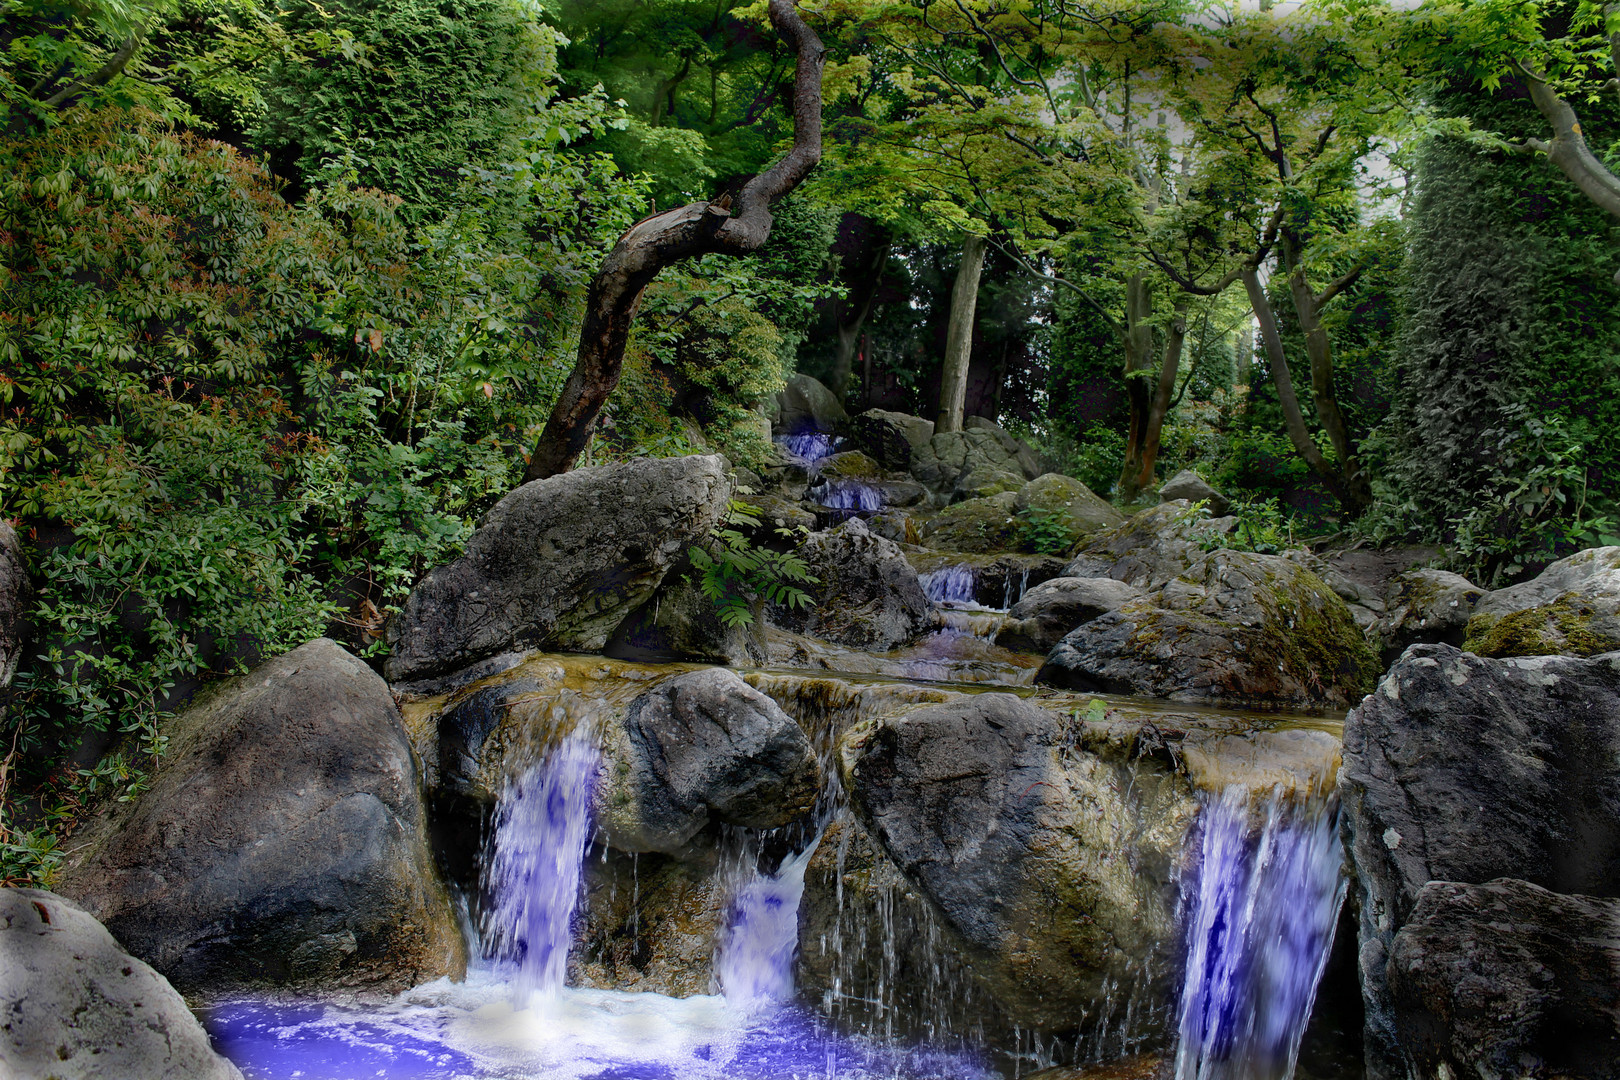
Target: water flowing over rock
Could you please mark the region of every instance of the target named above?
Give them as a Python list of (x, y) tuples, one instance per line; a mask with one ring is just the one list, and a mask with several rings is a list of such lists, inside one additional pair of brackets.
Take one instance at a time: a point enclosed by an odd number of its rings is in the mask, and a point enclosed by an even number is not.
[(1074, 540), (1122, 525), (1126, 519), (1113, 506), (1096, 495), (1080, 481), (1057, 473), (1046, 473), (1019, 487), (1015, 510), (1021, 516), (1041, 515), (1062, 525)]
[(837, 432), (847, 419), (847, 413), (832, 391), (813, 377), (800, 373), (794, 373), (788, 377), (783, 390), (775, 396), (776, 414), (773, 425), (778, 434), (797, 435), (813, 431), (827, 433)]
[(142, 961), (129, 955), (93, 916), (59, 895), (37, 889), (0, 889), (0, 1000), (5, 1003), (4, 1023), (0, 1028), (0, 1073), (23, 1080), (241, 1080), (241, 1071), (213, 1051), (208, 1036), (168, 981)]
[(1114, 986), (1152, 983), (1151, 969), (1164, 965), (1175, 910), (1169, 870), (1192, 812), (1190, 799), (1157, 808), (1154, 830), (1144, 830), (1112, 767), (1075, 747), (1054, 716), (1009, 694), (985, 694), (924, 708), (854, 729), (842, 746), (844, 781), (863, 822), (902, 873), (930, 898), (995, 998), (1008, 1004), (1027, 1027), (1067, 1031), (1102, 1008)]
[(452, 671), (506, 650), (541, 647), (593, 651), (601, 649), (617, 627), (646, 600), (689, 546), (708, 536), (722, 517), (732, 487), (724, 457), (696, 456), (586, 468), (526, 484), (504, 498), (485, 516), (462, 557), (425, 575), (386, 632), (391, 654), (385, 667), (391, 683), (409, 682)]
[(1070, 632), (1086, 623), (1143, 598), (1144, 594), (1134, 586), (1108, 578), (1083, 578), (1061, 577), (1048, 580), (1030, 589), (1010, 608), (1009, 615), (1015, 621), (1002, 630), (997, 640), (1008, 647), (1046, 654)]
[(1588, 549), (1554, 563), (1533, 580), (1484, 595), (1475, 605), (1473, 617), (1468, 621), (1466, 649), (1480, 655), (1504, 657), (1560, 654), (1590, 657), (1620, 648), (1620, 546)]
[(428, 848), (416, 759), (384, 681), (334, 643), (320, 638), (204, 694), (168, 724), (169, 748), (146, 793), (94, 823), (62, 873), (57, 888), (98, 918), (131, 950), (187, 992), (267, 984), (315, 988), (360, 985), (399, 988), (463, 969), (462, 942)]
[[(1481, 1000), (1452, 1015), (1414, 1010), (1411, 1002), (1434, 1001), (1422, 995), (1399, 1004), (1392, 995), (1400, 937), (1414, 921), (1420, 895), (1431, 881), (1480, 886), (1499, 878), (1514, 878), (1557, 894), (1603, 898), (1620, 896), (1620, 747), (1620, 653), (1587, 659), (1557, 657), (1484, 659), (1444, 645), (1414, 645), (1346, 721), (1339, 789), (1345, 811), (1344, 836), (1360, 889), (1360, 941), (1369, 1075), (1377, 1079), (1415, 1074), (1407, 1049), (1413, 1033), (1494, 1022)], [(1466, 921), (1449, 938), (1435, 916), (1420, 934), (1429, 969), (1467, 963), (1476, 950)], [(1549, 1044), (1527, 1048), (1545, 1059), (1556, 1058), (1562, 1035), (1548, 1029)], [(1457, 1075), (1490, 1075), (1486, 1059), (1478, 1058)], [(1532, 895), (1520, 890), (1515, 903), (1521, 913)], [(1556, 919), (1557, 904), (1535, 917)]]
[(799, 550), (818, 582), (809, 588), (814, 603), (808, 608), (770, 607), (769, 616), (775, 625), (845, 645), (884, 650), (915, 638), (933, 625), (933, 611), (901, 549), (891, 541), (873, 535), (861, 520), (853, 519), (835, 529), (810, 535)]
[(1008, 610), (1018, 603), (1029, 590), (1042, 583), (1062, 575), (1068, 560), (1058, 556), (1016, 553), (960, 553), (907, 547), (906, 555), (921, 577), (947, 571), (964, 574), (971, 572), (974, 591), (970, 601), (986, 608)]
[(814, 842), (805, 850), (783, 861), (773, 873), (765, 873), (750, 865), (734, 889), (722, 934), (717, 942), (714, 961), (715, 978), (728, 1000), (749, 1010), (779, 1004), (792, 998), (794, 987), (795, 955), (799, 944), (799, 910), (805, 884), (805, 872), (815, 847)]
[(1182, 470), (1163, 485), (1159, 491), (1161, 502), (1184, 500), (1190, 503), (1205, 502), (1211, 515), (1217, 517), (1225, 515), (1230, 507), (1230, 501), (1206, 482), (1194, 470)]
[[(1175, 1076), (1179, 1080), (1283, 1080), (1292, 1076), (1320, 978), (1327, 965), (1346, 884), (1339, 873), (1342, 857), (1334, 808), (1315, 799), (1297, 803), (1277, 793), (1257, 808), (1248, 788), (1234, 785), (1218, 796), (1207, 796), (1201, 825), (1200, 860), (1187, 917), (1188, 950), (1180, 1008)], [(1257, 829), (1251, 820), (1259, 809), (1261, 818)]]
[(977, 571), (973, 566), (957, 564), (919, 575), (919, 582), (928, 598), (935, 603), (971, 604), (976, 602), (977, 590)]
[(1176, 700), (1295, 707), (1347, 707), (1369, 689), (1376, 670), (1369, 647), (1344, 602), (1313, 574), (1290, 560), (1275, 556), (1220, 550), (1211, 553), (1151, 597), (1127, 604), (1075, 629), (1053, 649), (1037, 681), (1070, 688), (1115, 693), (1139, 693)]

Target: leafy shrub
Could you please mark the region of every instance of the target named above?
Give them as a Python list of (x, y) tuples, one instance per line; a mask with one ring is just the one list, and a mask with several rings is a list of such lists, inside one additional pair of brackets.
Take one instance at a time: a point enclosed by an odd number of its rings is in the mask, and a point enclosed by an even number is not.
[[(794, 551), (781, 552), (755, 545), (742, 529), (757, 530), (761, 523), (756, 511), (746, 503), (734, 499), (729, 502), (726, 518), (705, 544), (689, 547), (689, 557), (697, 573), (700, 590), (714, 603), (722, 623), (729, 627), (750, 625), (753, 620), (751, 605), (757, 598), (788, 608), (810, 606), (813, 598), (799, 586), (818, 583), (801, 557)], [(777, 529), (784, 539), (796, 539), (793, 530)]]
[(1021, 547), (1039, 554), (1063, 554), (1073, 546), (1078, 536), (1072, 525), (1072, 519), (1066, 508), (1054, 508), (1029, 507), (1020, 516)]

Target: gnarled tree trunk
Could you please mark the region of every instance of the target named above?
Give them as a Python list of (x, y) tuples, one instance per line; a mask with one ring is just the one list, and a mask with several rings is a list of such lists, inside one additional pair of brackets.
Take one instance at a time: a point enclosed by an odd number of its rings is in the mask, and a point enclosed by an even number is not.
[(819, 39), (797, 13), (793, 0), (769, 0), (768, 13), (774, 29), (798, 55), (793, 102), (795, 137), (791, 152), (745, 184), (733, 209), (727, 200), (691, 204), (649, 216), (628, 229), (605, 259), (588, 291), (579, 349), (575, 365), (530, 456), (524, 483), (570, 471), (587, 444), (602, 408), (619, 381), (625, 347), (644, 290), (663, 268), (687, 258), (711, 253), (743, 256), (762, 247), (773, 226), (771, 203), (796, 187), (819, 161), (821, 154), (821, 77), (825, 51)]

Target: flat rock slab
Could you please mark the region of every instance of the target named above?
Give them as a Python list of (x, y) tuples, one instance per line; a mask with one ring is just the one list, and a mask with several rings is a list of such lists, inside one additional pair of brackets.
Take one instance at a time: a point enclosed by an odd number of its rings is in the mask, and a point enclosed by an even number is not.
[(429, 573), (413, 590), (402, 612), (388, 624), (386, 635), (391, 651), (385, 670), (391, 683), (406, 683), (453, 671), (500, 652), (533, 648), (598, 652), (627, 616), (649, 599), (664, 577), (693, 544), (708, 536), (722, 519), (732, 488), (726, 458), (711, 455), (664, 459), (645, 459), (620, 465), (585, 468), (524, 485), (502, 499), (484, 518), (462, 557)]
[(318, 639), (206, 693), (168, 724), (169, 748), (149, 788), (136, 801), (93, 823), (86, 847), (63, 869), (58, 888), (103, 922), (131, 950), (189, 994), (258, 985), (308, 987), (369, 986), (398, 990), (465, 968), (464, 946), (427, 844), (416, 758), (389, 690), (380, 677), (328, 639)]
[(95, 918), (62, 896), (40, 890), (0, 888), (0, 1075), (17, 1080), (242, 1080), (240, 1070), (213, 1051), (208, 1036), (171, 984), (144, 962), (129, 955)]

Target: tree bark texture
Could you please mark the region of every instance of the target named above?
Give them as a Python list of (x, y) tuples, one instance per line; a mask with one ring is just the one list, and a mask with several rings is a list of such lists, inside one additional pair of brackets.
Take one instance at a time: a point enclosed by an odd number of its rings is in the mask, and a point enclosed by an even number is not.
[(953, 288), (941, 382), (936, 432), (950, 432), (962, 430), (962, 425), (979, 283), (987, 246), (986, 238), (969, 233), (964, 239), (961, 264)]
[(1296, 396), (1275, 315), (1256, 268), (1250, 266), (1243, 269), (1242, 278), (1259, 327), (1261, 341), (1284, 416), (1287, 433), (1296, 450), (1337, 495), (1340, 491), (1339, 479), (1311, 437)]
[(1620, 181), (1589, 149), (1574, 111), (1544, 80), (1534, 73), (1526, 71), (1528, 87), (1532, 102), (1553, 128), (1554, 138), (1550, 144), (1539, 140), (1528, 140), (1528, 145), (1543, 152), (1592, 202), (1615, 217), (1620, 218)]
[(793, 103), (795, 133), (793, 149), (764, 172), (747, 181), (733, 209), (727, 200), (691, 204), (651, 215), (626, 231), (605, 259), (589, 288), (576, 363), (533, 450), (524, 477), (525, 483), (571, 470), (587, 445), (602, 408), (619, 381), (625, 348), (644, 290), (662, 269), (679, 261), (704, 254), (744, 255), (759, 249), (768, 239), (773, 223), (771, 204), (797, 186), (821, 158), (821, 75), (826, 53), (818, 37), (801, 19), (792, 0), (769, 0), (768, 13), (774, 29), (797, 56)]
[(1371, 503), (1372, 497), (1369, 483), (1361, 468), (1336, 392), (1331, 341), (1320, 320), (1323, 307), (1353, 276), (1341, 280), (1319, 295), (1312, 290), (1302, 270), (1296, 266), (1289, 274), (1288, 284), (1310, 364), (1312, 388), (1318, 419), (1327, 434), (1339, 460), (1340, 499), (1350, 517), (1359, 517)]
[[(1161, 358), (1156, 366), (1153, 358), (1152, 285), (1145, 271), (1132, 276), (1126, 283), (1126, 322), (1121, 336), (1125, 355), (1124, 370), (1129, 420), (1124, 462), (1118, 484), (1120, 501), (1128, 503), (1153, 484), (1164, 419), (1170, 410), (1185, 337), (1185, 301), (1177, 304)], [(1152, 377), (1157, 365), (1157, 378)]]

